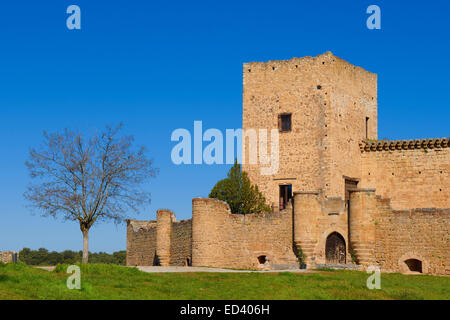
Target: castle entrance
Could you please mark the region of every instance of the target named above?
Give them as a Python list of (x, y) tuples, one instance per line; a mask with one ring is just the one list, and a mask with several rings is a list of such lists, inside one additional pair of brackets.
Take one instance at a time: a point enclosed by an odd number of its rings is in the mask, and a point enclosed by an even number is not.
[(284, 185), (280, 185), (279, 188), (279, 209), (282, 210), (286, 209), (288, 203), (292, 197), (292, 185), (288, 184)]
[(326, 262), (328, 264), (346, 264), (346, 247), (344, 238), (338, 232), (333, 232), (327, 237), (325, 250)]

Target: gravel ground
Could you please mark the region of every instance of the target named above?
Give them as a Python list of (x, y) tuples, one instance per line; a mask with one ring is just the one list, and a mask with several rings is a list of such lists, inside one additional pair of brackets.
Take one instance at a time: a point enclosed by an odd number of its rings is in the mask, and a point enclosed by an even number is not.
[[(240, 270), (228, 269), (205, 267), (192, 267), (170, 266), (137, 266), (135, 267), (141, 271), (151, 273), (171, 273), (204, 272), (214, 272), (237, 273), (250, 273), (254, 272), (261, 273), (273, 273), (282, 272), (305, 273), (310, 273), (315, 271), (310, 270), (298, 269), (291, 269), (269, 270), (263, 270), (259, 271), (253, 270)], [(55, 268), (55, 266), (35, 266), (37, 268), (49, 271), (53, 271)]]
[(220, 268), (200, 267), (185, 267), (171, 266), (167, 267), (159, 266), (136, 266), (140, 271), (152, 273), (175, 272), (215, 272), (238, 273), (249, 273), (253, 272), (266, 273), (287, 272), (302, 273), (307, 273), (312, 272), (311, 270), (297, 269), (273, 270), (263, 270), (259, 271), (243, 270), (224, 269)]
[(55, 266), (35, 266), (35, 268), (37, 268), (49, 271), (53, 271), (55, 268)]

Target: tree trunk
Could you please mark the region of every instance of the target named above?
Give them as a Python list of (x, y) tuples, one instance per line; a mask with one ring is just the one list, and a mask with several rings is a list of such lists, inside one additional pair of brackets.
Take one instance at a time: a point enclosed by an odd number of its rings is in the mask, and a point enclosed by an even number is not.
[(89, 230), (87, 229), (82, 231), (83, 235), (83, 250), (82, 263), (88, 263), (88, 234)]

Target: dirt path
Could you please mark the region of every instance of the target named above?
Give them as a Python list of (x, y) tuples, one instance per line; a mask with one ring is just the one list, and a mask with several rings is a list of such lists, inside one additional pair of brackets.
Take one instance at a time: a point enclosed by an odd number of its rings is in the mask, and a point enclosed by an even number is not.
[[(304, 273), (310, 273), (316, 271), (308, 270), (297, 269), (263, 270), (258, 271), (256, 270), (239, 270), (218, 268), (204, 267), (192, 267), (170, 266), (136, 266), (137, 269), (143, 272), (152, 273), (183, 273), (196, 272), (227, 273), (276, 273), (281, 272)], [(53, 271), (55, 268), (55, 266), (36, 266), (34, 267), (48, 271)]]
[(310, 270), (296, 269), (274, 270), (260, 271), (246, 270), (223, 269), (221, 268), (199, 267), (189, 267), (167, 266), (168, 267), (162, 266), (136, 266), (140, 271), (152, 273), (177, 272), (210, 272), (241, 273), (275, 273), (282, 272), (305, 273), (309, 273), (314, 272)]
[(55, 266), (35, 266), (35, 268), (43, 269), (44, 270), (49, 271), (53, 271), (55, 268)]

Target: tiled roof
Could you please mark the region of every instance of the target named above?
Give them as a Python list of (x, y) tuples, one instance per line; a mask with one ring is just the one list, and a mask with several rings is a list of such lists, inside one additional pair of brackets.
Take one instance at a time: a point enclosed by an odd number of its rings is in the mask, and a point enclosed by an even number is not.
[(369, 152), (370, 151), (381, 151), (398, 150), (421, 149), (432, 149), (445, 148), (449, 147), (450, 142), (450, 138), (436, 138), (432, 139), (423, 139), (401, 140), (375, 140), (377, 141), (365, 140), (359, 143), (361, 151)]

